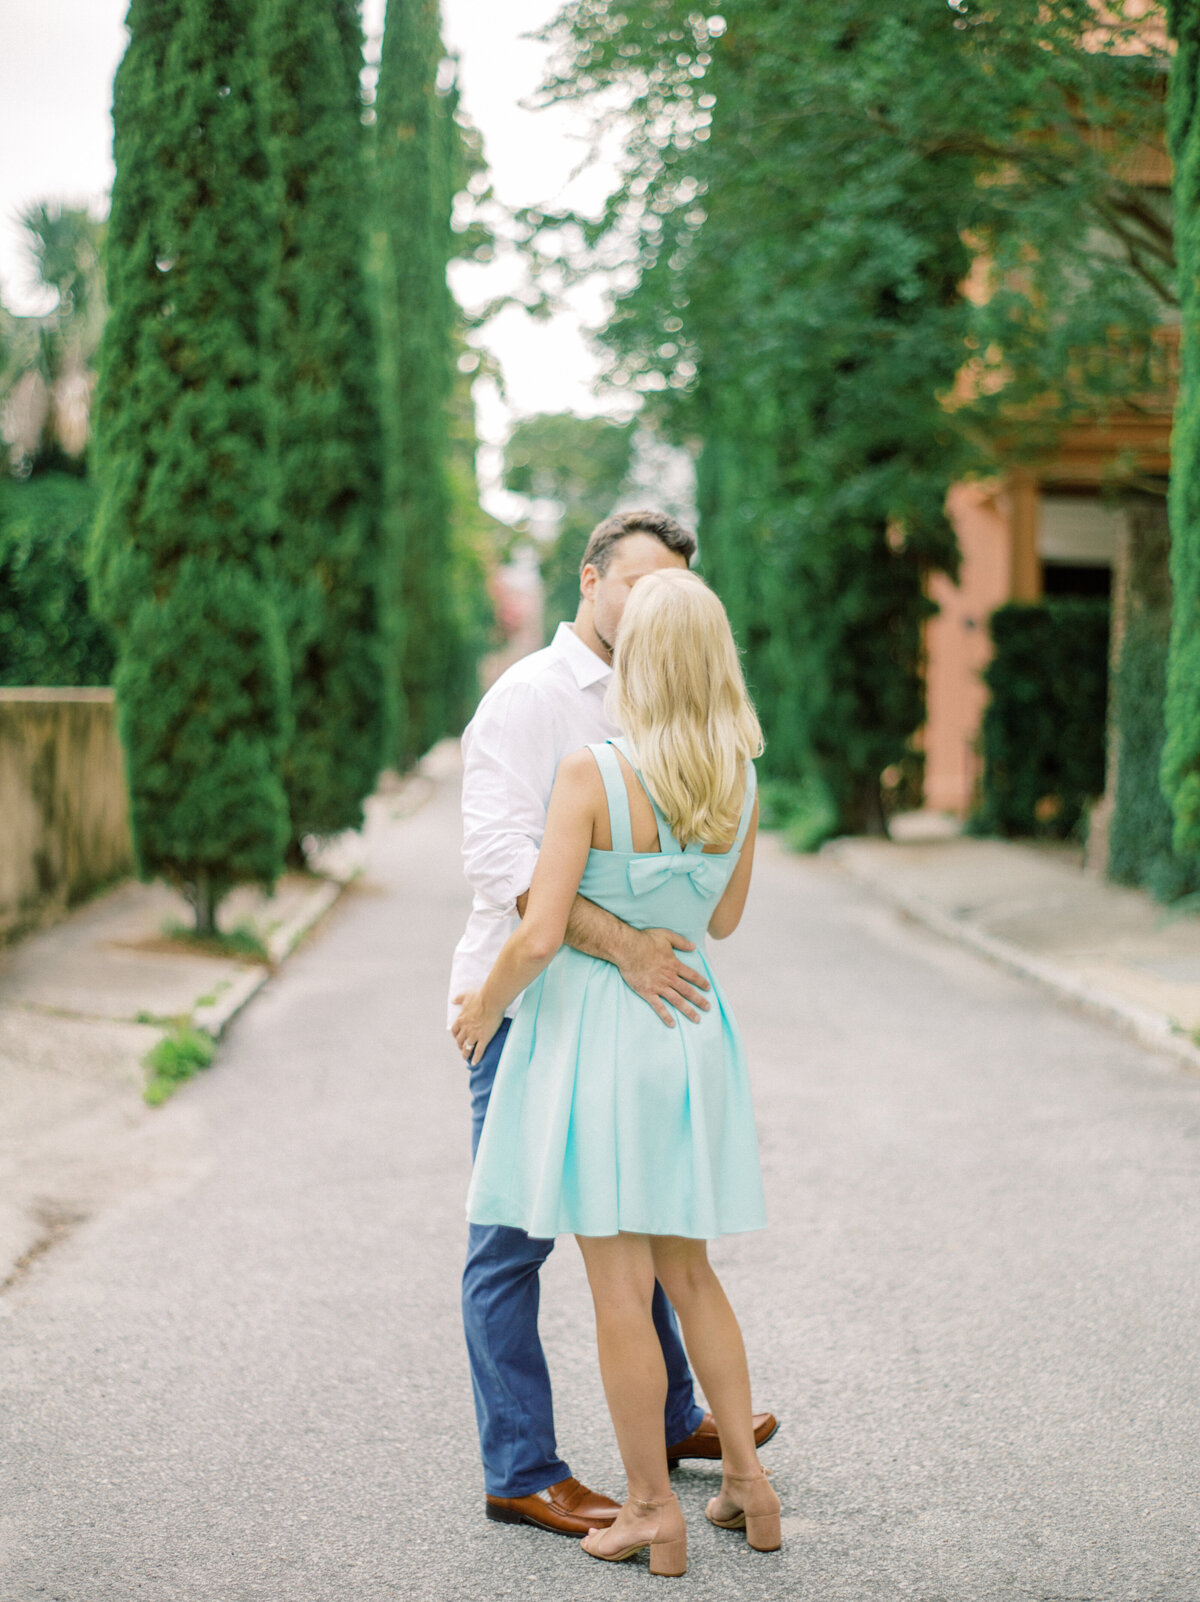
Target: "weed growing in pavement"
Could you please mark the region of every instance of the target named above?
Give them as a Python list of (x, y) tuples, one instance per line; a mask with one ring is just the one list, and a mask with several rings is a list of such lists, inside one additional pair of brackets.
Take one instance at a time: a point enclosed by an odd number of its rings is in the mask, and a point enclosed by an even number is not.
[(216, 1050), (216, 1043), (208, 1033), (186, 1024), (177, 1024), (169, 1034), (163, 1036), (142, 1060), (150, 1075), (143, 1097), (150, 1106), (161, 1105), (180, 1084), (211, 1064)]
[(194, 1009), (214, 1006), (224, 992), (230, 988), (231, 980), (223, 979), (213, 986), (212, 990), (197, 998), (193, 1005)]

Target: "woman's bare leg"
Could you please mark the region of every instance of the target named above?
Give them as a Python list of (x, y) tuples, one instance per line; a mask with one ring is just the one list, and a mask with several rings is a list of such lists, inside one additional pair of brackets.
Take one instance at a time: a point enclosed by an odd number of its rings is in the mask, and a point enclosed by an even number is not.
[[(667, 1389), (666, 1369), (651, 1310), (655, 1273), (650, 1237), (624, 1233), (605, 1237), (578, 1237), (594, 1301), (600, 1366), (608, 1405), (627, 1477), (629, 1496), (643, 1502), (659, 1502), (672, 1496), (662, 1423)], [(658, 1513), (642, 1513), (627, 1502), (609, 1532), (589, 1538), (592, 1547), (609, 1554), (651, 1537), (658, 1525)]]
[(708, 1261), (706, 1242), (682, 1237), (651, 1237), (653, 1268), (678, 1316), (689, 1358), (713, 1414), (721, 1440), (724, 1473), (749, 1477), (760, 1472), (753, 1434), (750, 1381), (740, 1327), (717, 1276)]

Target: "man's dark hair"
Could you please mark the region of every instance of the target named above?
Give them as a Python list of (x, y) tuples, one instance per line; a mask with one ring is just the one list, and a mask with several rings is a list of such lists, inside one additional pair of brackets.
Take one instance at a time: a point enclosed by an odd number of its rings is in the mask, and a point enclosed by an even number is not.
[(606, 572), (615, 546), (623, 539), (634, 534), (644, 534), (656, 539), (669, 550), (683, 556), (689, 567), (696, 553), (696, 537), (668, 514), (652, 510), (639, 510), (613, 514), (604, 520), (591, 532), (582, 559), (581, 568), (592, 564), (602, 576)]

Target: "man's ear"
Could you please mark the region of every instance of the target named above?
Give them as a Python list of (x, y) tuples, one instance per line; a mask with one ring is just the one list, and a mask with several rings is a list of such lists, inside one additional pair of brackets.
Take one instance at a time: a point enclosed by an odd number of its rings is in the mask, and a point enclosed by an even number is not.
[(596, 586), (601, 576), (598, 570), (594, 565), (589, 563), (582, 568), (580, 578), (580, 592), (583, 599), (590, 601), (593, 597)]

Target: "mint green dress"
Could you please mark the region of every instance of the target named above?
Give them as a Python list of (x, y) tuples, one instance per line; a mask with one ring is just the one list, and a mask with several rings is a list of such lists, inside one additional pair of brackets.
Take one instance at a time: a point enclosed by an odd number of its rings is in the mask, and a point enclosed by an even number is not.
[(652, 796), (661, 851), (634, 852), (627, 791), (612, 742), (591, 745), (607, 791), (613, 849), (590, 851), (578, 892), (635, 927), (663, 927), (684, 935), (698, 946), (686, 959), (710, 980), (710, 1008), (696, 1024), (680, 1016), (671, 1029), (624, 982), (615, 966), (564, 946), (521, 998), (497, 1070), (468, 1195), (468, 1218), (472, 1223), (513, 1226), (541, 1239), (567, 1233), (601, 1237), (623, 1231), (706, 1239), (765, 1226), (765, 1211), (749, 1080), (740, 1033), (704, 949), (707, 924), (737, 862), (753, 809), (755, 773), (748, 763), (747, 792), (734, 847), (727, 853), (704, 853), (698, 841), (682, 850)]

